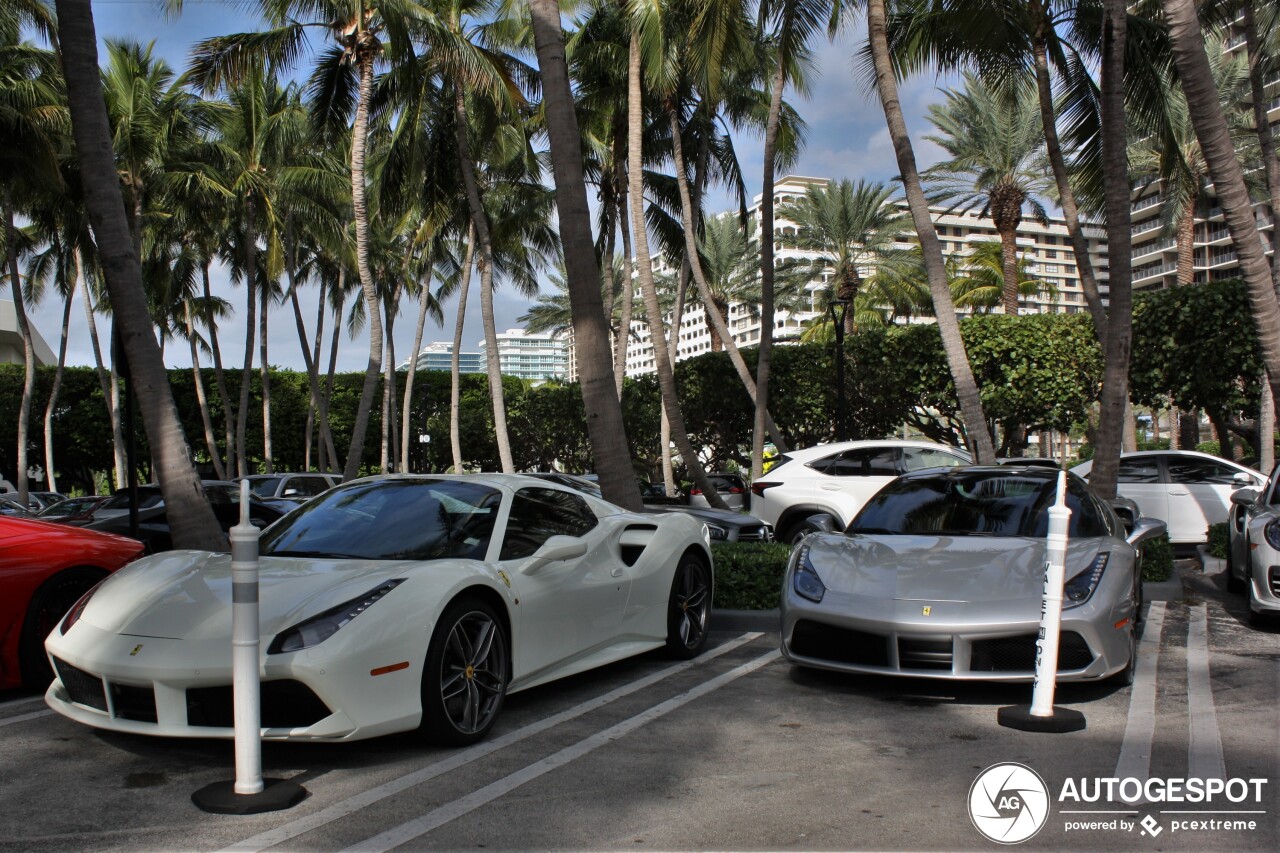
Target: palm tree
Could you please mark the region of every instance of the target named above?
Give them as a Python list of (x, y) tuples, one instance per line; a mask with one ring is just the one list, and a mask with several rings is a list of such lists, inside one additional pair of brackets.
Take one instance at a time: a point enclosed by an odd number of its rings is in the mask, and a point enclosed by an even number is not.
[[(796, 268), (808, 267), (810, 280), (830, 278), (836, 298), (850, 305), (857, 305), (864, 283), (864, 270), (874, 271), (894, 250), (895, 243), (911, 230), (911, 220), (895, 202), (893, 188), (885, 183), (842, 180), (831, 186), (809, 186), (800, 200), (784, 205), (780, 216), (796, 224), (796, 236), (781, 238), (786, 245), (807, 253), (810, 260), (797, 262)], [(853, 332), (856, 322), (856, 311), (848, 311), (845, 316), (845, 331)]]
[(223, 549), (225, 540), (194, 469), (147, 310), (139, 262), (130, 233), (111, 143), (111, 131), (102, 91), (92, 14), (88, 0), (57, 0), (58, 33), (73, 133), (84, 178), (85, 196), (122, 344), (131, 372), (131, 388), (139, 402), (145, 429), (157, 462), (157, 473), (177, 548)]
[(901, 109), (887, 37), (885, 0), (867, 0), (867, 20), (870, 51), (877, 89), (907, 196), (909, 207), (925, 260), (932, 299), (944, 349), (959, 401), (969, 443), (979, 464), (994, 464), (995, 451), (978, 390), (961, 336), (946, 276), (945, 262), (916, 164), (913, 148)]
[(704, 310), (714, 313), (719, 322), (709, 324), (712, 352), (724, 349), (720, 328), (728, 329), (729, 309), (732, 303), (740, 304), (755, 316), (760, 299), (759, 284), (758, 242), (749, 238), (735, 216), (713, 216), (704, 222), (704, 233), (698, 244), (698, 266), (702, 269), (709, 302), (704, 301)]
[(1266, 257), (1259, 239), (1252, 204), (1215, 83), (1194, 3), (1189, 0), (1162, 0), (1162, 6), (1169, 28), (1174, 58), (1186, 97), (1187, 107), (1244, 273), (1261, 349), (1273, 395), (1280, 391), (1280, 310)]
[(1048, 216), (1037, 196), (1048, 191), (1042, 160), (1043, 129), (1035, 92), (1021, 81), (1013, 81), (1003, 86), (990, 86), (973, 74), (965, 74), (963, 91), (947, 91), (945, 103), (930, 105), (929, 116), (939, 133), (925, 137), (943, 148), (951, 157), (927, 170), (923, 176), (938, 198), (951, 201), (951, 211), (979, 209), (983, 217), (990, 217), (999, 235), (1003, 249), (1004, 287), (1002, 303), (1006, 314), (1018, 314), (1017, 232), (1026, 207), (1041, 224), (1048, 224)]
[(599, 285), (601, 275), (592, 237), (581, 155), (581, 141), (565, 57), (559, 5), (555, 0), (529, 0), (541, 79), (563, 252), (574, 319), (574, 340), (578, 353), (583, 401), (588, 417), (588, 432), (602, 491), (607, 500), (637, 511), (641, 504), (631, 465), (630, 452), (611, 368), (612, 356)]

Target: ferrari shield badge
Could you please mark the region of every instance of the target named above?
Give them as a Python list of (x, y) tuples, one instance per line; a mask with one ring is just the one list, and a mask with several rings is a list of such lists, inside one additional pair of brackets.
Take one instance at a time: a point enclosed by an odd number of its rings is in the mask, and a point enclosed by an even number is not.
[(498, 573), (501, 579), (508, 588), (511, 587), (511, 582), (508, 576), (505, 571), (499, 570)]
[(931, 615), (931, 606), (926, 605), (922, 607), (922, 615), (927, 617)]

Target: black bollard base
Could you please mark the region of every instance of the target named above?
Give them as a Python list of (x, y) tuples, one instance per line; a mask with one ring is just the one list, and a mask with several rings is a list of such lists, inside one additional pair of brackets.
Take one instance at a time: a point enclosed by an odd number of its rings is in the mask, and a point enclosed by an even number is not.
[(264, 778), (264, 790), (256, 794), (236, 794), (234, 781), (214, 782), (192, 794), (193, 804), (208, 813), (247, 815), (288, 809), (302, 801), (307, 795), (306, 789), (296, 783), (287, 780)]
[(999, 708), (997, 717), (999, 725), (1025, 731), (1055, 733), (1065, 733), (1085, 730), (1086, 722), (1083, 712), (1054, 705), (1052, 716), (1033, 716), (1030, 712), (1030, 706), (1011, 706)]

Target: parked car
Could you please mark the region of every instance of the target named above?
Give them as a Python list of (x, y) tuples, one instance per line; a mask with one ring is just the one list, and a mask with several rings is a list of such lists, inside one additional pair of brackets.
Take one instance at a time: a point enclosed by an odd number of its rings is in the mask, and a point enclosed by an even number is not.
[[(713, 508), (708, 506), (696, 507), (673, 502), (662, 494), (655, 496), (642, 489), (642, 500), (645, 513), (678, 512), (691, 516), (705, 524), (711, 541), (742, 542), (773, 542), (773, 529), (755, 516), (742, 512)], [(596, 497), (602, 497), (597, 481), (574, 475), (555, 472), (547, 472), (528, 475), (560, 483)]]
[[(709, 480), (719, 495), (729, 509), (741, 509), (745, 508), (748, 490), (746, 483), (742, 477), (735, 473), (718, 473), (708, 473)], [(699, 488), (695, 485), (689, 489), (689, 505), (696, 507), (710, 507), (709, 501)]]
[[(781, 619), (782, 653), (797, 665), (831, 670), (934, 678), (1028, 681), (1033, 678), (1045, 575), (1048, 508), (1055, 502), (1059, 473), (1036, 467), (972, 466), (907, 473), (872, 496), (845, 531), (808, 534), (792, 552), (784, 579)], [(1059, 681), (1089, 681), (1114, 676), (1131, 682), (1136, 653), (1135, 624), (1141, 613), (1140, 542), (1164, 531), (1164, 522), (1142, 518), (1129, 534), (1110, 506), (1094, 497), (1082, 479), (1068, 475), (1066, 501), (1071, 510), (1058, 660)]]
[(13, 498), (4, 496), (0, 496), (0, 516), (16, 517), (21, 518), (35, 518), (35, 513), (28, 507), (23, 505)]
[(883, 486), (901, 474), (916, 470), (964, 465), (972, 463), (972, 458), (965, 450), (923, 441), (886, 440), (882, 441), (855, 441), (821, 445), (781, 455), (777, 464), (751, 484), (750, 512), (772, 526), (778, 541), (793, 543), (817, 527), (812, 517), (824, 515), (838, 528), (846, 526), (867, 500)]
[(108, 496), (94, 495), (69, 498), (59, 501), (40, 511), (37, 515), (41, 520), (50, 521), (77, 526), (92, 520), (94, 511), (111, 498)]
[(318, 495), (339, 484), (342, 479), (340, 475), (321, 473), (275, 473), (271, 474), (253, 475), (246, 478), (249, 482), (251, 492), (258, 497), (265, 499), (273, 498), (302, 503)]
[[(683, 659), (698, 655), (707, 640), (713, 583), (711, 555), (700, 524), (683, 514), (639, 515), (558, 484), (520, 475), (485, 474), (468, 476), (399, 475), (354, 481), (335, 488), (291, 513), (261, 537), (260, 598), (263, 737), (270, 740), (352, 740), (418, 728), (431, 741), (457, 746), (475, 742), (491, 729), (506, 695), (656, 648)], [(182, 737), (233, 737), (230, 555), (188, 551), (146, 557), (81, 600), (45, 643), (58, 675), (45, 697), (51, 708), (79, 722), (116, 731)]]
[[(167, 551), (174, 547), (163, 499), (158, 485), (138, 486), (139, 503), (137, 538), (145, 543), (148, 553)], [(221, 527), (225, 532), (240, 522), (240, 487), (237, 483), (225, 481), (203, 481), (202, 486)], [(127, 536), (131, 533), (128, 506), (128, 490), (121, 490), (96, 513), (94, 520), (84, 524), (84, 528)], [(286, 514), (288, 510), (270, 504), (250, 495), (250, 522), (260, 528), (265, 528)], [(281, 501), (287, 507), (296, 509), (296, 504)], [(107, 509), (112, 513), (103, 517)], [(120, 510), (121, 502), (126, 508)]]
[(1250, 488), (1240, 489), (1232, 494), (1228, 528), (1229, 536), (1226, 577), (1229, 591), (1247, 595), (1250, 621), (1256, 624), (1280, 612), (1280, 466), (1276, 466), (1261, 490)]
[(78, 598), (102, 579), (142, 554), (143, 543), (111, 535), (84, 531), (71, 527), (17, 517), (0, 517), (0, 690), (20, 686), (43, 689), (53, 678), (43, 647), (43, 641)]
[[(1194, 451), (1142, 451), (1121, 454), (1117, 486), (1118, 494), (1136, 501), (1143, 515), (1167, 521), (1170, 540), (1174, 545), (1193, 545), (1206, 542), (1208, 525), (1228, 521), (1231, 493), (1241, 488), (1262, 488), (1266, 480), (1259, 472), (1225, 459)], [(1091, 460), (1072, 467), (1071, 472), (1087, 479), (1093, 466)]]

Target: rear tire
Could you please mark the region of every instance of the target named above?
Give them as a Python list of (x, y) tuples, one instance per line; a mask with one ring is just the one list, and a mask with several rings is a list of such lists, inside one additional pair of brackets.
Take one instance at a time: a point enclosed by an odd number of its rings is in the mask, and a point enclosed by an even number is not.
[(702, 652), (707, 640), (713, 592), (713, 581), (710, 568), (704, 558), (692, 550), (682, 555), (674, 573), (667, 612), (667, 631), (666, 648), (669, 655), (678, 659), (692, 659)]
[(478, 599), (469, 597), (456, 600), (445, 610), (434, 631), (427, 655), (421, 686), (423, 718), (420, 730), (424, 738), (437, 745), (458, 747), (470, 745), (484, 738), (498, 717), (506, 694), (510, 670), (510, 647), (502, 619), (490, 605)]
[(44, 581), (32, 596), (23, 624), (19, 650), (20, 669), (24, 685), (33, 689), (46, 689), (54, 677), (44, 647), (44, 641), (75, 603), (91, 588), (108, 574), (96, 568), (81, 567), (65, 570)]
[(1237, 576), (1235, 569), (1234, 560), (1230, 559), (1230, 549), (1228, 553), (1229, 557), (1226, 572), (1226, 587), (1229, 592), (1237, 594), (1245, 593), (1248, 581), (1248, 574), (1251, 558), (1248, 557), (1248, 547), (1246, 542), (1246, 558), (1243, 566), (1241, 566), (1243, 578)]
[[(803, 537), (813, 532), (820, 532), (822, 529), (807, 518), (796, 523), (790, 527), (787, 533), (785, 541), (792, 546), (796, 545)], [(835, 524), (834, 519), (831, 523)]]
[(1131, 623), (1129, 627), (1129, 660), (1125, 667), (1110, 678), (1111, 682), (1120, 686), (1131, 686), (1135, 681), (1138, 647), (1136, 623)]

